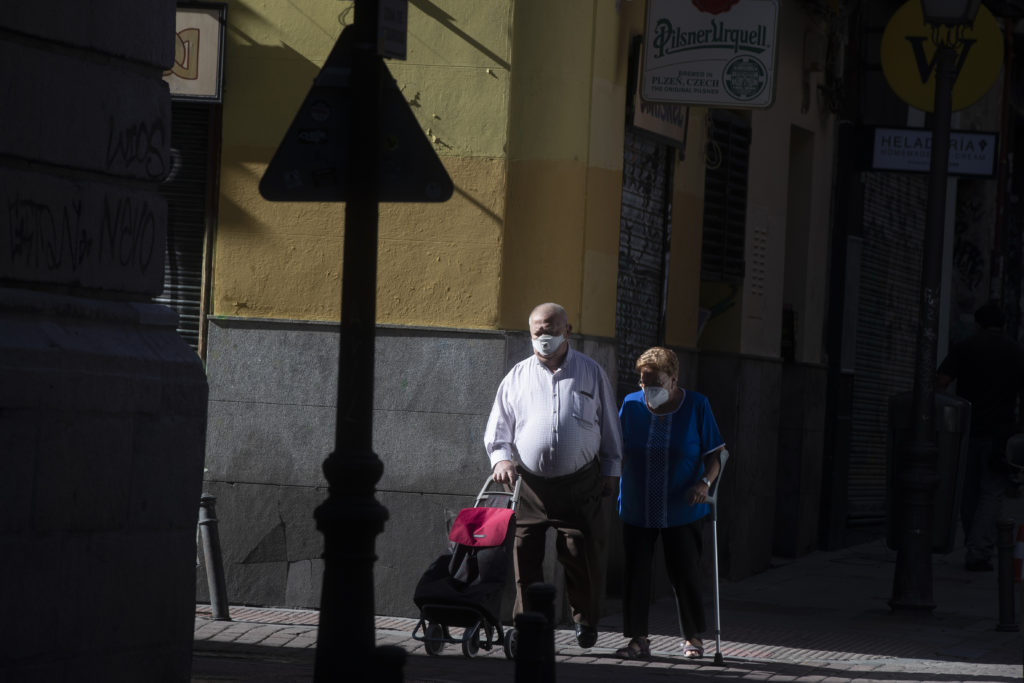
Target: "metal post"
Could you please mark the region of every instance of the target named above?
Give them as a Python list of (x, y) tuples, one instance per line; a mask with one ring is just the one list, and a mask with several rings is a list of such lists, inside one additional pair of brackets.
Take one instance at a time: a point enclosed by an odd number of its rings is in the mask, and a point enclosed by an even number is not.
[(356, 0), (351, 77), (351, 116), (348, 130), (338, 132), (348, 138), (348, 154), (343, 178), (351, 192), (346, 202), (335, 447), (322, 466), (329, 486), (327, 500), (315, 512), (317, 526), (324, 536), (324, 570), (314, 680), (321, 683), (345, 680), (353, 671), (372, 670), (377, 681), (400, 680), (405, 657), (391, 649), (375, 649), (373, 564), (376, 559), (375, 541), (388, 517), (387, 509), (374, 498), (375, 485), (383, 473), (383, 464), (372, 449), (372, 420), (378, 232), (379, 124), (382, 61), (376, 53), (378, 0)]
[[(515, 683), (537, 683), (545, 680), (545, 676), (549, 670), (544, 652), (546, 648), (545, 642), (548, 629), (546, 616), (537, 612), (523, 612), (515, 616), (514, 622), (518, 637), (515, 658)], [(546, 680), (554, 681), (553, 677)], [(553, 676), (553, 661), (551, 674)]]
[(550, 628), (553, 630), (555, 625), (555, 612), (554, 603), (556, 594), (556, 590), (554, 586), (550, 584), (537, 582), (527, 587), (525, 596), (526, 610), (542, 614), (545, 618)]
[(1000, 520), (997, 524), (997, 573), (999, 604), (999, 622), (995, 630), (1009, 632), (1018, 630), (1015, 614), (1013, 578), (1013, 553), (1015, 544), (1014, 533), (1016, 526), (1013, 520)]
[(936, 442), (934, 412), (934, 386), (937, 363), (938, 313), (940, 293), (953, 85), (956, 78), (956, 51), (953, 46), (939, 44), (936, 53), (936, 83), (930, 165), (929, 188), (922, 272), (921, 294), (913, 395), (914, 437), (907, 451), (898, 463), (897, 481), (900, 498), (898, 525), (898, 551), (890, 606), (893, 611), (926, 612), (934, 610), (932, 570), (932, 505), (938, 479), (937, 468), (938, 449)]
[(204, 492), (201, 497), (198, 522), (201, 532), (203, 553), (205, 560), (208, 586), (213, 620), (231, 621), (230, 617), (225, 577), (224, 573), (215, 506), (217, 498)]
[[(721, 643), (721, 620), (720, 597), (720, 572), (718, 552), (717, 523), (717, 491), (712, 506), (712, 526), (713, 570), (715, 623), (716, 652), (713, 660), (715, 665), (725, 666)], [(719, 479), (722, 473), (720, 469)]]
[[(538, 614), (544, 617), (544, 626), (538, 626), (528, 620), (525, 622), (527, 631), (534, 629), (537, 633), (527, 633), (523, 662), (524, 668), (522, 675), (530, 674), (525, 678), (520, 678), (519, 667), (519, 652), (523, 651), (523, 641), (521, 629), (519, 633), (519, 648), (516, 652), (516, 681), (527, 680), (533, 683), (555, 683), (555, 586), (539, 583), (527, 585), (525, 598), (527, 614)], [(519, 620), (517, 616), (516, 625), (518, 629)]]

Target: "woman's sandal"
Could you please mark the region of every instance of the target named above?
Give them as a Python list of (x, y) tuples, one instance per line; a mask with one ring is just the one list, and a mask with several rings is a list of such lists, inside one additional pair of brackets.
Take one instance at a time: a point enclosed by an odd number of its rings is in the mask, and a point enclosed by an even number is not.
[(694, 659), (703, 657), (704, 652), (703, 641), (699, 639), (695, 639), (696, 642), (689, 640), (685, 640), (683, 644), (683, 658)]
[(647, 637), (633, 637), (627, 646), (616, 650), (616, 655), (620, 658), (628, 660), (642, 659), (646, 659), (650, 657), (650, 643)]

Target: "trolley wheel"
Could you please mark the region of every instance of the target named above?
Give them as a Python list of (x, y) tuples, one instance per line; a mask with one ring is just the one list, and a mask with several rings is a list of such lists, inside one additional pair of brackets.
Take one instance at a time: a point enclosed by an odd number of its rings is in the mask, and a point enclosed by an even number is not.
[(514, 627), (507, 630), (504, 635), (503, 647), (506, 658), (510, 660), (514, 660), (516, 656), (518, 644), (518, 630)]
[(462, 640), (462, 647), (463, 653), (466, 658), (471, 658), (476, 655), (480, 647), (480, 625), (479, 622), (473, 627), (466, 627)]
[(426, 628), (424, 636), (424, 648), (428, 655), (433, 656), (438, 656), (444, 648), (445, 643), (442, 625), (432, 622)]

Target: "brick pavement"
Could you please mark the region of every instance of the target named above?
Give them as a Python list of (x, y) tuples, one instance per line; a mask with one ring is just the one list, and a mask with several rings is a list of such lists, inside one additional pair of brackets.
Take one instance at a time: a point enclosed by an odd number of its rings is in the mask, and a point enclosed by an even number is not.
[[(880, 539), (838, 551), (813, 553), (794, 560), (776, 560), (770, 569), (741, 581), (721, 583), (722, 640), (725, 667), (713, 665), (714, 636), (706, 638), (708, 656), (695, 662), (682, 659), (672, 600), (659, 600), (651, 607), (652, 660), (626, 663), (614, 657), (614, 649), (622, 646), (621, 615), (613, 612), (601, 622), (601, 634), (595, 647), (583, 652), (576, 644), (572, 632), (562, 628), (555, 633), (558, 681), (680, 681), (717, 679), (743, 681), (815, 681), (821, 683), (888, 683), (892, 681), (1006, 683), (1024, 680), (1024, 641), (1019, 631), (999, 631), (996, 575), (964, 571), (961, 551), (932, 557), (934, 612), (915, 616), (893, 614), (888, 607), (896, 556)], [(317, 611), (231, 607), (232, 622), (212, 622), (208, 606), (197, 605), (193, 681), (311, 681), (317, 634)], [(426, 656), (422, 643), (411, 638), (417, 619), (379, 615), (375, 621), (377, 644), (399, 646), (409, 653), (404, 670), (406, 682), (492, 682), (514, 680), (514, 666), (498, 647), (466, 660), (458, 645), (448, 645), (439, 657)], [(1024, 520), (1024, 498), (1007, 501), (1007, 514)], [(1015, 606), (1022, 604), (1020, 584), (1015, 585)], [(709, 597), (708, 621), (714, 623)]]
[[(610, 614), (602, 623), (596, 647), (584, 652), (576, 645), (571, 630), (556, 631), (558, 681), (622, 680), (626, 681), (701, 680), (860, 682), (912, 681), (1010, 683), (1024, 679), (1024, 642), (1019, 632), (998, 631), (997, 587), (994, 574), (966, 572), (959, 563), (961, 553), (933, 558), (934, 613), (916, 616), (894, 615), (887, 607), (896, 557), (879, 540), (840, 551), (819, 552), (791, 561), (780, 561), (770, 570), (737, 582), (721, 583), (724, 668), (713, 665), (714, 637), (706, 638), (709, 654), (700, 661), (683, 660), (670, 600), (658, 600), (652, 607), (652, 659), (645, 662), (622, 662), (614, 657), (614, 649), (623, 645), (620, 614)], [(311, 681), (316, 642), (317, 611), (231, 607), (232, 622), (211, 621), (207, 606), (197, 606), (194, 681), (257, 680)], [(514, 663), (506, 660), (499, 647), (466, 660), (458, 645), (448, 645), (439, 657), (426, 656), (422, 644), (411, 638), (417, 619), (381, 616), (375, 620), (378, 645), (397, 645), (409, 652), (404, 671), (407, 681), (457, 682), (513, 681)]]

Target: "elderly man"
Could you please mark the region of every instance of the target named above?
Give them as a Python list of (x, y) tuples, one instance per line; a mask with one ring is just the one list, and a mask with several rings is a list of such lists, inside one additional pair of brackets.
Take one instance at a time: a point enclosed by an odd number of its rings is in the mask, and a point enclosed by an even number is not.
[(572, 330), (565, 311), (559, 304), (547, 303), (537, 306), (528, 317), (535, 354), (515, 365), (499, 386), (486, 429), (485, 444), (492, 466), (494, 480), (512, 486), (518, 474), (522, 478), (515, 545), (516, 613), (523, 611), (523, 593), (530, 584), (542, 581), (546, 530), (555, 528), (557, 556), (565, 572), (565, 584), (579, 645), (585, 649), (595, 645), (604, 585), (603, 551), (607, 533), (601, 509), (603, 498), (617, 493), (622, 453), (621, 430), (611, 385), (602, 367), (588, 357), (570, 349), (567, 337)]

